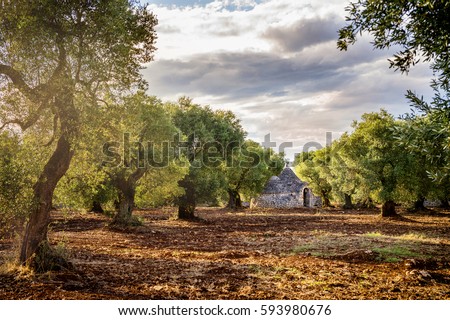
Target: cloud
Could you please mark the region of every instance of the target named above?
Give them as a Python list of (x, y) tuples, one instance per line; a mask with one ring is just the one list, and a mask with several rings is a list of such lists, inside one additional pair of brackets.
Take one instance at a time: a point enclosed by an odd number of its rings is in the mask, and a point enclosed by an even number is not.
[(310, 50), (305, 50), (295, 55), (287, 57), (282, 57), (276, 52), (228, 52), (202, 53), (190, 56), (188, 60), (173, 59), (161, 60), (151, 63), (144, 73), (149, 82), (151, 91), (167, 96), (181, 94), (194, 95), (213, 95), (228, 98), (232, 100), (260, 95), (267, 96), (279, 96), (281, 92), (285, 96), (290, 92), (313, 92), (327, 90), (335, 90), (353, 79), (359, 71), (354, 69), (354, 65), (368, 64), (385, 56), (381, 52), (372, 51), (368, 54), (359, 54), (358, 50), (348, 55), (337, 50), (334, 43), (329, 42)]
[(341, 25), (335, 16), (324, 18), (318, 17), (306, 19), (298, 21), (292, 25), (285, 27), (270, 27), (264, 32), (263, 37), (268, 39), (276, 44), (282, 50), (288, 52), (298, 52), (310, 46), (329, 41), (335, 41), (337, 36), (337, 31)]
[(181, 31), (180, 27), (173, 25), (167, 24), (163, 24), (165, 25), (159, 25), (157, 26), (157, 30), (158, 34), (176, 34), (181, 32)]
[(363, 113), (376, 111), (383, 107), (397, 115), (407, 112), (409, 108), (404, 96), (407, 89), (412, 89), (424, 94), (430, 94), (429, 85), (431, 74), (426, 66), (417, 67), (407, 76), (389, 70), (387, 59), (396, 51), (374, 51), (369, 38), (364, 36), (345, 53), (336, 49), (337, 31), (341, 25), (345, 24), (344, 9), (348, 1), (338, 0), (323, 2), (280, 0), (252, 1), (241, 1), (241, 9), (238, 4), (223, 0), (206, 3), (202, 6), (152, 7), (161, 22), (158, 28), (158, 50), (155, 60), (142, 72), (149, 83), (150, 93), (166, 100), (174, 100), (183, 95), (192, 97), (196, 103), (207, 104), (215, 108), (230, 109), (239, 116), (251, 139), (261, 142), (266, 134), (270, 132), (276, 142), (293, 141), (297, 147), (309, 141), (325, 142), (326, 131), (337, 133), (349, 130), (352, 120), (358, 120)]

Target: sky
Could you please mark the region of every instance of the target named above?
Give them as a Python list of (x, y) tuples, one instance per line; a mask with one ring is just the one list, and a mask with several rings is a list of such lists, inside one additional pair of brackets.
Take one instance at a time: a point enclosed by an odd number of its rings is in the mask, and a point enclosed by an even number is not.
[(305, 145), (326, 144), (327, 131), (335, 140), (345, 131), (350, 131), (353, 120), (359, 120), (363, 113), (377, 111), (383, 108), (396, 116), (409, 112), (410, 107), (405, 97), (406, 90), (410, 89), (426, 97), (432, 96), (429, 86), (432, 75), (426, 64), (418, 65), (407, 75), (390, 69), (388, 60), (397, 50), (383, 51), (373, 49), (370, 35), (364, 35), (346, 52), (338, 51), (336, 44), (339, 29), (345, 25), (345, 9), (350, 0), (313, 1), (309, 0), (142, 0), (159, 19), (157, 49), (154, 61), (145, 66), (143, 74), (149, 85), (149, 93), (165, 100), (175, 101), (182, 96), (188, 96), (196, 103), (216, 109), (230, 109), (240, 118), (249, 138), (261, 143), (270, 140), (277, 151), (284, 151), (291, 161), (295, 153), (302, 151)]

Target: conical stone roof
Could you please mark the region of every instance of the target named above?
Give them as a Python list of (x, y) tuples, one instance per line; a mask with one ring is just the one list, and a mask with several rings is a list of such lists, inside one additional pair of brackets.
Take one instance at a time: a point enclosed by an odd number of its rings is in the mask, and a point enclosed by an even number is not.
[(264, 189), (263, 194), (268, 194), (289, 193), (297, 193), (301, 191), (305, 184), (305, 183), (300, 180), (295, 174), (292, 169), (287, 167), (282, 171), (278, 177), (274, 176), (269, 180)]

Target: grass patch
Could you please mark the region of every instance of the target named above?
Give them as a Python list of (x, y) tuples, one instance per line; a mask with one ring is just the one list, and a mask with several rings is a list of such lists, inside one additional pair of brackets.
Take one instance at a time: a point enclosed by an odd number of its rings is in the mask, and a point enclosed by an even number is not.
[(312, 244), (306, 244), (304, 245), (298, 246), (293, 249), (293, 253), (302, 253), (311, 251), (316, 249), (314, 245)]
[(397, 238), (401, 240), (405, 240), (420, 241), (428, 241), (433, 240), (435, 239), (431, 239), (422, 234), (408, 233), (410, 234), (406, 234), (396, 237)]
[(373, 248), (372, 250), (380, 254), (380, 259), (378, 259), (382, 261), (393, 262), (398, 262), (405, 258), (414, 258), (423, 257), (423, 255), (419, 253), (412, 251), (408, 248), (403, 246), (399, 246), (395, 245), (397, 246), (391, 246), (380, 248)]
[(380, 232), (372, 232), (361, 235), (347, 235), (339, 233), (329, 233), (318, 230), (313, 230), (309, 235), (313, 237), (306, 240), (300, 245), (293, 248), (290, 254), (307, 254), (318, 257), (329, 258), (338, 257), (356, 250), (371, 250), (379, 255), (376, 261), (396, 263), (406, 258), (426, 258), (433, 255), (433, 250), (437, 250), (432, 245), (435, 240), (427, 237), (425, 235), (412, 233), (398, 236), (393, 236), (385, 235)]
[(378, 238), (385, 237), (384, 235), (379, 232), (372, 232), (364, 234), (365, 237), (370, 238)]
[(307, 244), (298, 246), (293, 249), (292, 252), (294, 254), (299, 254), (308, 253), (313, 256), (318, 257), (329, 257), (333, 255), (333, 253), (327, 252), (324, 250), (323, 246), (322, 246), (310, 243), (312, 244)]
[(363, 237), (368, 238), (375, 238), (382, 239), (387, 241), (404, 242), (415, 242), (430, 243), (434, 244), (439, 243), (440, 239), (437, 237), (429, 236), (424, 234), (416, 233), (411, 233), (395, 236), (385, 235), (379, 232), (370, 232), (362, 235)]
[(381, 254), (391, 255), (404, 256), (415, 256), (416, 254), (406, 248), (398, 246), (392, 246), (394, 247), (378, 248), (374, 248), (374, 251), (376, 251), (380, 253)]

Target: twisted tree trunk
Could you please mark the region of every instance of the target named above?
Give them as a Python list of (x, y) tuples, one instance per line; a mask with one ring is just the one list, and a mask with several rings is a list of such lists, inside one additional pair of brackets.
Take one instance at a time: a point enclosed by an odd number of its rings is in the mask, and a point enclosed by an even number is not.
[(92, 204), (92, 206), (90, 212), (97, 213), (104, 213), (104, 210), (103, 210), (101, 202), (100, 202), (96, 200), (94, 200)]
[(348, 194), (344, 194), (344, 199), (345, 203), (344, 204), (343, 209), (353, 209), (354, 207), (354, 205), (353, 205), (351, 196)]
[(59, 118), (60, 126), (60, 135), (53, 153), (48, 161), (34, 186), (33, 195), (33, 201), (22, 244), (20, 255), (20, 262), (23, 264), (32, 264), (35, 259), (39, 260), (44, 264), (40, 267), (45, 270), (48, 266), (45, 264), (45, 260), (52, 254), (47, 242), (48, 225), (50, 220), (50, 212), (52, 208), (52, 200), (55, 189), (59, 181), (69, 168), (74, 152), (72, 144), (79, 132), (78, 113), (74, 105), (73, 94), (73, 88), (69, 82), (65, 82), (61, 78), (61, 84), (55, 88), (55, 97), (53, 103), (56, 119)]
[(195, 186), (193, 182), (189, 179), (189, 175), (183, 179), (183, 180), (179, 181), (179, 186), (183, 188), (185, 192), (183, 195), (178, 198), (178, 219), (189, 220), (196, 220), (195, 211), (196, 205)]
[(65, 136), (61, 136), (54, 152), (50, 159), (45, 166), (43, 171), (34, 187), (33, 207), (27, 224), (20, 255), (20, 263), (25, 264), (30, 263), (30, 258), (35, 254), (39, 255), (38, 249), (42, 242), (46, 242), (47, 238), (48, 226), (50, 218), (50, 213), (52, 206), (52, 200), (54, 191), (58, 182), (68, 169), (74, 153), (70, 145)]
[(323, 203), (323, 207), (332, 207), (331, 202), (329, 198), (328, 192), (322, 191), (321, 190), (321, 194)]
[(383, 202), (383, 204), (381, 210), (381, 216), (384, 217), (393, 217), (397, 216), (395, 205), (394, 201), (390, 200)]
[(147, 168), (137, 168), (127, 179), (125, 176), (126, 172), (124, 171), (114, 178), (112, 181), (118, 192), (119, 199), (117, 205), (117, 211), (115, 216), (113, 220), (113, 224), (124, 225), (139, 225), (140, 223), (137, 219), (132, 216), (132, 214), (134, 207), (136, 190), (137, 182), (143, 177), (146, 172)]
[(425, 210), (426, 208), (424, 204), (425, 202), (425, 197), (421, 196), (414, 202), (414, 210)]
[(118, 210), (113, 220), (113, 224), (119, 224), (126, 225), (131, 224), (132, 218), (132, 214), (134, 206), (134, 202), (135, 192), (134, 188), (129, 187), (124, 189), (126, 190), (121, 190), (119, 193)]
[(232, 209), (238, 209), (242, 208), (242, 201), (240, 195), (238, 191), (232, 189), (228, 189), (229, 200), (228, 203), (227, 208)]

